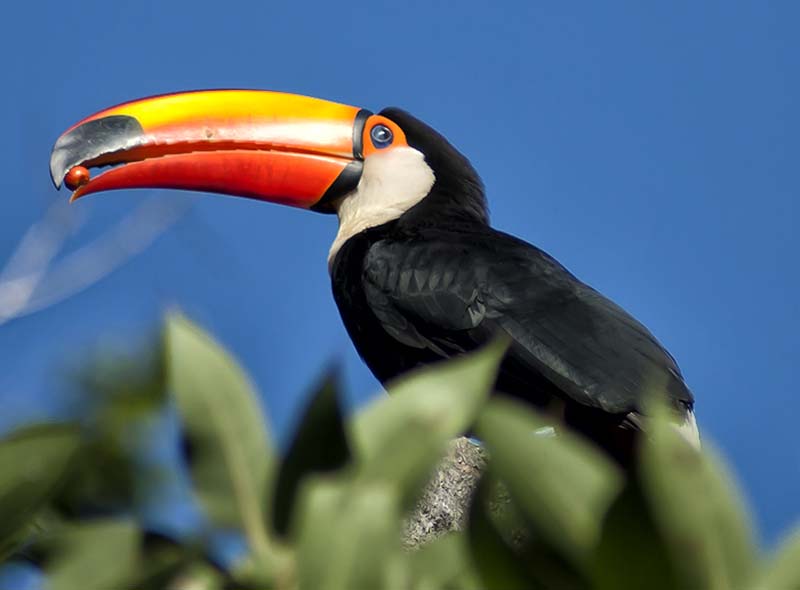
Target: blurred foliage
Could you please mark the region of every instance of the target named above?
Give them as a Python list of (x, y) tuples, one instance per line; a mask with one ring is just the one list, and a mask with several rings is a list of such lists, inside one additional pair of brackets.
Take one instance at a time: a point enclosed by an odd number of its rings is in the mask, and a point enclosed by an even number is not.
[[(336, 373), (327, 373), (315, 389), (286, 452), (279, 459), (252, 385), (234, 359), (203, 331), (179, 314), (168, 317), (163, 344), (139, 360), (121, 357), (90, 364), (78, 377), (83, 402), (76, 423), (33, 425), (11, 432), (0, 443), (0, 559), (35, 564), (53, 590), (207, 589), (494, 589), (531, 588), (800, 590), (800, 535), (793, 536), (772, 557), (760, 555), (738, 491), (721, 461), (712, 450), (697, 451), (670, 425), (668, 413), (654, 397), (649, 411), (649, 437), (643, 439), (638, 467), (627, 475), (583, 438), (560, 430), (557, 436), (536, 436), (549, 425), (544, 417), (520, 403), (488, 395), (506, 344), (498, 342), (468, 356), (409, 375), (390, 387), (392, 395), (381, 397), (348, 420), (342, 412)], [(410, 551), (401, 544), (402, 523), (443, 454), (450, 438), (472, 431), (483, 441), (490, 459), (473, 497), (465, 530), (449, 533)], [(174, 473), (142, 466), (141, 451), (147, 424), (171, 408), (181, 425), (181, 465), (209, 525), (196, 534), (180, 537), (152, 529), (137, 509), (137, 500), (153, 495)], [(233, 559), (221, 559), (210, 540), (215, 531), (239, 531), (246, 548)]]

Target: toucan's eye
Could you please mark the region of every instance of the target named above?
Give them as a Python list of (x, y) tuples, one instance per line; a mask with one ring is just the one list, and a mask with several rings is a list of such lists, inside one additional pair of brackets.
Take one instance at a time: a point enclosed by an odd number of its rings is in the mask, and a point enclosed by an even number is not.
[(375, 148), (380, 149), (388, 147), (393, 142), (393, 134), (390, 128), (382, 124), (377, 124), (370, 130), (370, 137)]

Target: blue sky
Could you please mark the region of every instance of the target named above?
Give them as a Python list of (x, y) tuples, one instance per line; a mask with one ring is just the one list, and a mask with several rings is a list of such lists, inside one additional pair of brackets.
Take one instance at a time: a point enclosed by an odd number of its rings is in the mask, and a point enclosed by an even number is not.
[[(52, 142), (71, 123), (104, 107), (139, 96), (196, 88), (251, 87), (309, 94), (377, 110), (389, 104), (404, 107), (435, 126), (470, 157), (486, 183), (494, 224), (547, 250), (583, 279), (617, 301), (648, 325), (677, 358), (696, 397), (701, 430), (722, 449), (743, 485), (765, 539), (771, 543), (800, 519), (800, 446), (797, 442), (798, 392), (798, 238), (800, 58), (796, 30), (800, 8), (793, 2), (475, 2), (198, 2), (50, 2), (13, 3), (4, 9), (2, 123), (3, 197), (0, 201), (0, 264), (8, 257), (28, 227), (66, 193), (53, 190), (46, 170)], [(188, 215), (139, 256), (85, 292), (54, 307), (0, 326), (2, 424), (53, 413), (64, 369), (93, 348), (123, 347), (142, 340), (167, 308), (179, 306), (233, 350), (259, 385), (275, 432), (285, 438), (304, 391), (325, 363), (335, 358), (345, 363), (353, 406), (380, 390), (351, 347), (331, 297), (325, 257), (337, 225), (331, 217), (241, 199), (197, 196)], [(90, 197), (67, 210), (82, 226), (65, 244), (70, 251), (90, 241), (131, 212), (148, 196), (143, 190)]]

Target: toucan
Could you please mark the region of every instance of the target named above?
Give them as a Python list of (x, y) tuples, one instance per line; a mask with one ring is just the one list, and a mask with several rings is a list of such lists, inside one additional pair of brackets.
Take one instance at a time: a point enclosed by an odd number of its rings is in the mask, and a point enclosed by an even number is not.
[[(490, 226), (483, 183), (468, 159), (434, 129), (400, 108), (387, 108), (376, 114), (365, 109), (289, 93), (251, 90), (206, 90), (163, 95), (117, 105), (81, 120), (56, 140), (49, 165), (56, 188), (65, 182), (73, 191), (72, 200), (101, 191), (134, 188), (172, 188), (241, 196), (338, 215), (339, 228), (327, 258), (333, 294), (346, 330), (363, 360), (382, 384), (414, 368), (470, 352), (502, 334), (511, 342), (496, 381), (495, 391), (522, 400), (557, 417), (558, 423), (576, 429), (621, 461), (627, 461), (645, 424), (645, 400), (653, 391), (663, 393), (687, 439), (699, 441), (691, 393), (676, 362), (649, 330), (619, 306), (579, 280), (543, 250)], [(92, 179), (88, 168), (111, 166)]]

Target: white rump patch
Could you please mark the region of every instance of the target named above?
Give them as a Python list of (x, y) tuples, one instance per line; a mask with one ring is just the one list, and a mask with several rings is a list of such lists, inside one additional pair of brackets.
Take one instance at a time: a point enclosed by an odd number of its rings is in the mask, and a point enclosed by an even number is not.
[(544, 426), (534, 430), (533, 433), (534, 436), (540, 438), (552, 438), (557, 436), (556, 429), (552, 426)]
[(410, 147), (400, 147), (376, 152), (365, 158), (361, 177), (357, 189), (346, 195), (335, 205), (339, 219), (339, 230), (329, 252), (328, 262), (329, 268), (341, 246), (351, 237), (371, 227), (375, 227), (396, 219), (424, 198), (430, 192), (435, 180), (433, 172), (426, 162), (422, 153)]
[(680, 424), (676, 424), (675, 427), (681, 436), (696, 448), (701, 449), (701, 443), (699, 431), (693, 411), (689, 411), (686, 416), (685, 420)]

